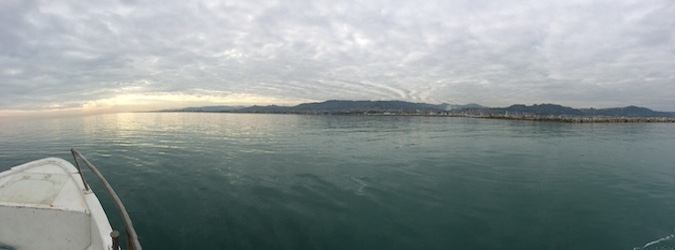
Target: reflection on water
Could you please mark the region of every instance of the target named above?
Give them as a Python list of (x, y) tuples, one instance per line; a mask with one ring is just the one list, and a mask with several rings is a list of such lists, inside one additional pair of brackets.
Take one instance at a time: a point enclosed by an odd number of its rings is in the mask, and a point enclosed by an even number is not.
[[(37, 158), (55, 156), (69, 159), (68, 148), (77, 146), (107, 177), (127, 206), (146, 249), (168, 248), (349, 249), (393, 248), (408, 249), (630, 249), (672, 233), (675, 204), (675, 156), (670, 152), (675, 146), (675, 128), (670, 124), (574, 124), (436, 117), (317, 116), (185, 113), (128, 113), (16, 123), (0, 123), (0, 170)], [(103, 207), (111, 208), (113, 204), (104, 199)], [(121, 222), (113, 216), (112, 221), (120, 229)]]

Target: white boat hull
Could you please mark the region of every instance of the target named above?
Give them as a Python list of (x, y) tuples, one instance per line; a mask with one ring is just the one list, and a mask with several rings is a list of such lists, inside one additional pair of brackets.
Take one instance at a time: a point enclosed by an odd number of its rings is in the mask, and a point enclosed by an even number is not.
[(0, 173), (0, 246), (9, 249), (88, 249), (92, 250), (107, 249), (112, 249), (111, 226), (99, 201), (94, 193), (86, 190), (81, 178), (76, 168), (67, 161), (57, 158), (47, 158), (16, 166), (7, 171)]

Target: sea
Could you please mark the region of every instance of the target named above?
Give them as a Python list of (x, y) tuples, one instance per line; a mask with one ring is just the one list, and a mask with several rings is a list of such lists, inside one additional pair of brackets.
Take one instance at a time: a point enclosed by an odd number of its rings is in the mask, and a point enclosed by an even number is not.
[[(99, 169), (115, 189), (128, 210), (143, 247), (149, 249), (675, 249), (675, 123), (580, 124), (448, 117), (241, 114), (221, 113), (120, 113), (80, 117), (17, 121), (0, 121), (0, 172), (29, 161), (52, 156), (72, 161), (70, 148), (76, 148)], [(85, 171), (114, 228), (123, 231), (123, 225), (111, 200), (89, 172)]]

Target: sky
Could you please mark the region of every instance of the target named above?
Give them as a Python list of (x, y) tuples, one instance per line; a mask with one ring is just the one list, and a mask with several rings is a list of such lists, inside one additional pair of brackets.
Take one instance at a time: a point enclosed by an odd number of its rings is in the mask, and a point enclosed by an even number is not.
[(0, 5), (0, 116), (77, 112), (85, 113), (131, 111), (211, 105), (288, 105), (329, 100), (399, 100), (415, 102), (460, 104), (473, 103), (496, 107), (518, 104), (553, 103), (579, 108), (588, 107), (602, 108), (635, 105), (663, 111), (675, 111), (675, 0), (539, 0), (527, 1), (437, 0), (411, 1), (389, 0), (350, 1), (191, 1), (181, 0), (135, 1), (1, 0)]

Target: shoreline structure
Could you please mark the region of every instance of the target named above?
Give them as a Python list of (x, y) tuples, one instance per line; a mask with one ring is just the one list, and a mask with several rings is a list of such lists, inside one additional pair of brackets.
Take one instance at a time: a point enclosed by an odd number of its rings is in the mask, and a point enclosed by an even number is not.
[(513, 120), (544, 122), (576, 123), (675, 123), (675, 117), (585, 117), (563, 116), (540, 116), (534, 115), (530, 116), (526, 115), (479, 115), (457, 114), (423, 114), (421, 113), (417, 114), (413, 113), (413, 114), (408, 113), (402, 114), (393, 113), (389, 114), (384, 113), (380, 114), (305, 114), (308, 115), (360, 115), (383, 116), (416, 116), (439, 117), (458, 117), (467, 118), (490, 119)]
[(474, 103), (463, 105), (415, 103), (400, 101), (356, 101), (330, 100), (324, 102), (300, 104), (296, 106), (278, 106), (274, 105), (245, 107), (239, 106), (220, 106), (192, 107), (175, 110), (164, 110), (158, 112), (196, 112), (274, 114), (321, 115), (366, 116), (423, 116), (446, 117), (459, 117), (493, 119), (553, 122), (568, 123), (675, 123), (675, 113), (661, 112), (642, 107), (630, 106), (619, 108), (589, 109), (577, 109), (556, 104), (536, 104), (529, 106), (521, 104), (517, 104), (502, 108), (494, 108), (482, 106)]
[(471, 117), (489, 119), (521, 120), (532, 121), (554, 122), (567, 123), (675, 123), (675, 118), (671, 117), (584, 117), (562, 116), (557, 117), (555, 116), (460, 116), (463, 117)]
[(446, 112), (375, 112), (371, 111), (365, 112), (344, 111), (338, 112), (255, 112), (229, 111), (186, 111), (172, 110), (170, 111), (154, 111), (158, 112), (197, 113), (224, 113), (247, 114), (278, 114), (301, 115), (326, 115), (349, 116), (414, 116), (437, 117), (455, 117), (470, 118), (489, 119), (516, 120), (542, 122), (579, 123), (675, 123), (675, 117), (625, 117), (603, 116), (568, 116), (562, 115), (558, 116), (548, 115), (550, 116), (532, 115), (513, 115), (477, 114)]

